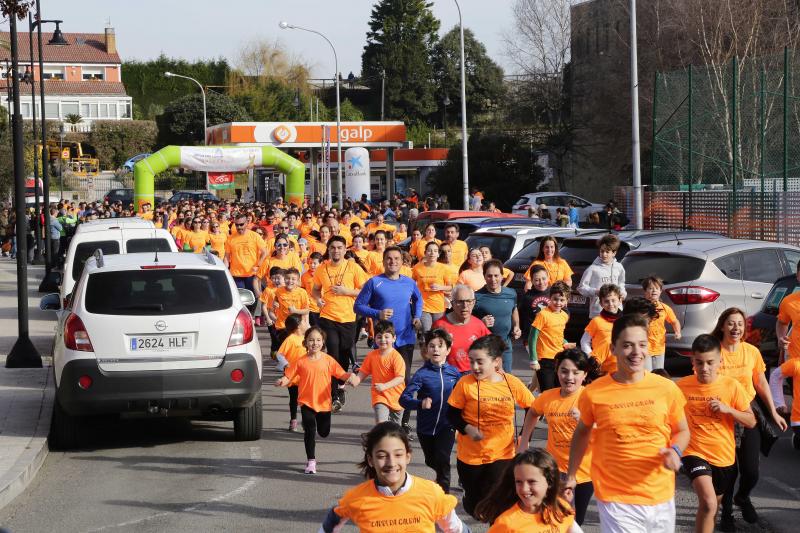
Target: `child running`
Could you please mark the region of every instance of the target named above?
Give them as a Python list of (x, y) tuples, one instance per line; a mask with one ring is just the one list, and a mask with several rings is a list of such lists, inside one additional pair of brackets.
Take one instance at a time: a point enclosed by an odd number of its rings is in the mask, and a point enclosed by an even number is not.
[(620, 310), (621, 302), (621, 289), (614, 284), (605, 284), (600, 289), (598, 293), (602, 309), (601, 314), (592, 319), (586, 327), (580, 342), (581, 348), (596, 359), (601, 366), (601, 372), (608, 373), (616, 371), (617, 366), (616, 359), (611, 352), (611, 334), (613, 323), (623, 314)]
[(331, 424), (331, 378), (344, 380), (352, 386), (354, 382), (354, 375), (344, 371), (334, 358), (322, 352), (326, 338), (325, 334), (319, 327), (310, 327), (304, 335), (304, 345), (308, 354), (286, 368), (284, 376), (276, 381), (275, 386), (286, 387), (298, 378), (298, 401), (300, 405), (307, 462), (305, 469), (305, 474), (316, 474), (317, 463), (315, 454), (316, 434), (323, 438), (329, 436)]
[[(285, 339), (280, 346), (277, 353), (277, 362), (278, 370), (283, 371), (289, 366), (295, 363), (306, 354), (306, 350), (303, 345), (303, 336), (307, 328), (307, 324), (302, 315), (296, 314), (291, 314), (285, 320)], [(295, 383), (288, 385), (290, 418), (289, 431), (297, 431), (298, 386)]]
[(417, 435), (425, 457), (425, 464), (436, 472), (436, 481), (446, 494), (450, 492), (451, 454), (455, 439), (455, 433), (447, 418), (448, 400), (453, 388), (462, 375), (456, 368), (446, 362), (452, 343), (452, 337), (445, 329), (435, 328), (425, 333), (424, 337), (425, 345), (423, 352), (425, 363), (412, 377), (400, 398), (400, 404), (406, 410), (417, 409)]
[(695, 533), (710, 533), (714, 531), (715, 517), (724, 493), (735, 481), (737, 472), (734, 430), (734, 421), (750, 429), (756, 425), (756, 418), (749, 405), (749, 400), (744, 389), (734, 378), (718, 375), (721, 359), (721, 342), (711, 335), (701, 334), (693, 341), (691, 360), (694, 374), (681, 379), (677, 383), (686, 400), (685, 412), (690, 430), (690, 442), (684, 453), (682, 471), (690, 480), (698, 499), (695, 527)]
[(474, 341), (469, 349), (469, 359), (472, 372), (462, 377), (453, 389), (449, 399), (448, 419), (457, 430), (457, 471), (464, 490), (463, 505), (466, 512), (474, 516), (475, 507), (482, 498), (487, 487), (500, 477), (503, 471), (515, 456), (516, 406), (526, 409), (533, 405), (533, 395), (523, 383), (514, 375), (501, 372), (505, 343), (496, 335), (487, 335)]
[(620, 246), (620, 239), (615, 235), (608, 234), (597, 240), (598, 256), (589, 267), (585, 270), (578, 287), (578, 292), (590, 299), (589, 317), (594, 319), (602, 310), (599, 300), (599, 290), (602, 285), (609, 283), (617, 285), (622, 292), (622, 300), (626, 298), (625, 287), (625, 268), (615, 259)]
[(438, 485), (431, 481), (408, 474), (407, 468), (411, 461), (412, 451), (407, 435), (400, 426), (392, 422), (381, 422), (361, 437), (365, 457), (359, 465), (366, 481), (347, 491), (336, 506), (329, 511), (320, 529), (324, 533), (340, 532), (349, 519), (361, 531), (369, 532), (384, 531), (401, 531), (433, 533), (437, 528), (445, 533), (464, 533), (470, 530), (455, 513), (457, 502), (455, 497), (444, 493)]
[(355, 386), (368, 377), (372, 378), (371, 394), (376, 424), (389, 420), (399, 424), (403, 413), (399, 400), (404, 389), (406, 365), (400, 353), (393, 348), (396, 338), (395, 328), (392, 322), (387, 320), (378, 320), (374, 327), (374, 338), (377, 345), (377, 349), (370, 351), (366, 356), (358, 372), (358, 376), (353, 380)]
[(488, 494), (477, 506), (476, 515), (479, 521), (491, 523), (488, 533), (581, 533), (582, 529), (575, 522), (575, 518), (569, 504), (560, 498), (561, 486), (559, 470), (555, 460), (548, 452), (538, 449), (518, 453)]
[[(523, 427), (518, 452), (527, 450), (536, 425), (540, 418), (544, 417), (547, 422), (547, 451), (555, 458), (560, 472), (565, 476), (568, 470), (570, 444), (580, 416), (577, 403), (584, 389), (584, 384), (599, 376), (599, 368), (595, 359), (578, 349), (569, 349), (561, 352), (555, 356), (556, 368), (560, 388), (545, 391), (535, 400), (532, 408), (528, 410)], [(591, 450), (587, 450), (578, 470), (574, 492), (575, 521), (582, 526), (593, 491), (590, 472), (591, 460)]]
[(310, 299), (307, 292), (303, 288), (299, 286), (300, 278), (300, 273), (296, 268), (290, 267), (284, 271), (284, 284), (276, 289), (272, 298), (272, 308), (270, 312), (270, 319), (274, 320), (277, 342), (282, 343), (286, 336), (285, 325), (286, 318), (291, 314), (297, 314), (306, 317), (310, 311), (309, 309)]
[(663, 288), (663, 280), (653, 275), (642, 280), (642, 286), (645, 298), (654, 304), (658, 316), (650, 321), (648, 340), (649, 340), (649, 357), (646, 361), (647, 370), (664, 369), (666, 342), (666, 322), (672, 326), (675, 340), (679, 340), (681, 336), (681, 325), (671, 307), (665, 305), (660, 299)]
[[(309, 296), (311, 296), (314, 283), (314, 276), (323, 259), (323, 255), (318, 252), (312, 252), (308, 257), (306, 270), (301, 277), (301, 286)], [(309, 313), (308, 317), (310, 326), (315, 326), (318, 324), (320, 309), (316, 298), (309, 298)]]
[(550, 288), (550, 300), (547, 308), (540, 311), (532, 324), (528, 340), (528, 346), (531, 368), (536, 370), (537, 378), (541, 392), (556, 387), (555, 365), (553, 359), (556, 354), (564, 349), (575, 348), (576, 344), (565, 342), (564, 331), (570, 315), (563, 310), (566, 308), (570, 293), (570, 289), (564, 282), (556, 282)]

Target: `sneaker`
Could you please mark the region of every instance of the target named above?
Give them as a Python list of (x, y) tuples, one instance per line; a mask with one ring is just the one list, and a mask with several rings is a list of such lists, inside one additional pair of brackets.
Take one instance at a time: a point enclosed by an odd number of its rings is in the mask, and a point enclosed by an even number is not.
[(734, 518), (732, 514), (728, 512), (722, 512), (719, 523), (717, 529), (722, 532), (729, 533), (734, 533), (736, 530), (735, 522)]
[(368, 337), (368, 334), (365, 328), (361, 328), (360, 332), (359, 330), (358, 340), (359, 342), (362, 341)]
[(407, 424), (403, 425), (402, 426), (402, 430), (406, 435), (409, 441), (413, 441), (415, 440), (411, 427)]
[(305, 474), (316, 474), (316, 465), (317, 463), (315, 459), (309, 459), (305, 468)]
[(296, 419), (292, 419), (291, 421), (290, 419), (289, 430), (291, 432), (296, 432), (298, 427), (298, 422)]
[(795, 450), (800, 450), (800, 433), (793, 433), (792, 438), (792, 445)]
[(341, 401), (337, 399), (332, 401), (332, 412), (335, 413), (339, 413), (341, 410), (343, 406), (343, 402), (341, 402)]
[(749, 497), (744, 497), (734, 496), (733, 501), (735, 505), (739, 507), (742, 513), (742, 516), (745, 521), (752, 524), (758, 522), (758, 515)]

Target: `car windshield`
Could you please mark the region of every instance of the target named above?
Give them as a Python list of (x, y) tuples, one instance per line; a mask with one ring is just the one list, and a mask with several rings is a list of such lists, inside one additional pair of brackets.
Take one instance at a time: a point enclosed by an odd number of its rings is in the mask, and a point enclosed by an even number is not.
[[(564, 259), (576, 273), (585, 270), (598, 256), (596, 240), (592, 239), (565, 239), (559, 251), (560, 257)], [(629, 247), (625, 242), (621, 242), (616, 258), (619, 262), (628, 253)]]
[(768, 314), (777, 315), (779, 306), (782, 300), (787, 296), (796, 292), (800, 291), (800, 284), (798, 284), (795, 277), (793, 277), (788, 279), (777, 282), (768, 295), (765, 301), (762, 311)]
[(521, 250), (518, 253), (514, 255), (513, 259), (523, 261), (526, 263), (532, 263), (533, 261), (538, 255), (540, 247), (540, 241), (537, 239), (527, 245)]
[(143, 238), (139, 239), (129, 239), (126, 243), (126, 252), (129, 253), (152, 252), (158, 251), (159, 252), (168, 252), (172, 251), (170, 247), (169, 243), (166, 239), (156, 238)]
[(665, 285), (693, 281), (700, 277), (705, 267), (705, 260), (688, 256), (665, 253), (643, 253), (626, 256), (621, 263), (625, 269), (626, 283), (638, 285), (647, 277), (652, 276), (661, 278)]
[(113, 315), (160, 316), (210, 312), (230, 308), (233, 301), (230, 287), (224, 271), (215, 270), (157, 269), (152, 270), (98, 272), (91, 275), (87, 283), (85, 302), (87, 312), (96, 314)]
[(119, 241), (93, 241), (78, 244), (75, 251), (73, 263), (72, 274), (73, 280), (77, 281), (83, 270), (84, 265), (88, 258), (92, 256), (98, 248), (102, 251), (104, 255), (114, 255), (120, 253)]
[(466, 239), (467, 244), (469, 249), (479, 248), (483, 246), (488, 246), (492, 252), (492, 257), (498, 259), (503, 262), (507, 261), (510, 257), (515, 243), (515, 238), (504, 235), (482, 234), (473, 234)]

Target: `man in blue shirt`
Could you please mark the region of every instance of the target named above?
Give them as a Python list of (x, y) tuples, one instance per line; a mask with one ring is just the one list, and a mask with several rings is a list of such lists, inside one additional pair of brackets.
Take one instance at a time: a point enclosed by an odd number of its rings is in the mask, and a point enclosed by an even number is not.
[(512, 370), (513, 355), (512, 339), (518, 339), (521, 335), (517, 305), (517, 296), (514, 290), (503, 286), (503, 265), (499, 260), (493, 259), (484, 263), (483, 269), (486, 285), (475, 293), (476, 302), (472, 313), (475, 317), (480, 318), (493, 334), (502, 338), (507, 346), (506, 350), (503, 354), (503, 370), (509, 374)]
[[(421, 294), (415, 281), (406, 276), (400, 275), (402, 264), (402, 251), (397, 247), (392, 246), (386, 248), (383, 253), (384, 274), (372, 277), (363, 285), (353, 307), (358, 315), (371, 318), (391, 321), (395, 327), (397, 338), (394, 346), (402, 356), (406, 365), (405, 382), (409, 382), (411, 366), (416, 338), (416, 331), (421, 327), (422, 303)], [(411, 411), (405, 410), (402, 423), (407, 432), (409, 431), (408, 422)]]

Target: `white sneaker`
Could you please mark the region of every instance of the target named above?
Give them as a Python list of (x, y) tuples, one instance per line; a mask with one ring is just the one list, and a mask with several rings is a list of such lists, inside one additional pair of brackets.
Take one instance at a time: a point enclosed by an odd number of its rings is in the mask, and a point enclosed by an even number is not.
[(314, 459), (309, 459), (305, 468), (305, 474), (316, 474), (316, 460)]

